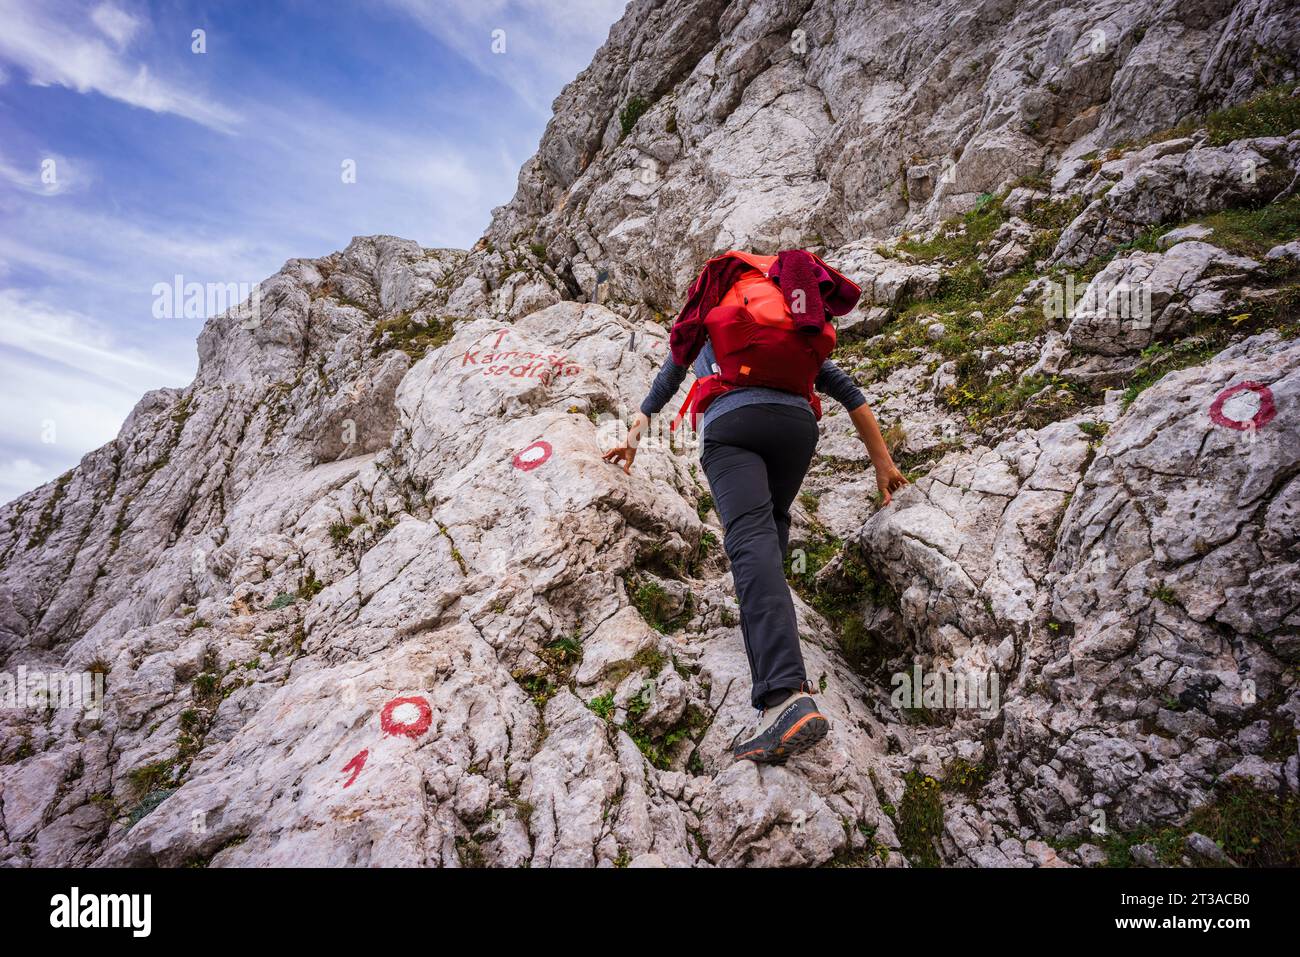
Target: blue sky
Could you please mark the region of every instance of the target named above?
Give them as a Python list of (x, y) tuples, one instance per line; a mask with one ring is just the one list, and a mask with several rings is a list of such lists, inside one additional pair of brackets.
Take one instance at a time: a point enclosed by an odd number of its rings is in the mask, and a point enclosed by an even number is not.
[[(132, 406), (147, 389), (188, 384), (196, 366), (195, 342), (202, 318), (153, 318), (154, 286), (158, 282), (257, 283), (293, 257), (315, 257), (340, 249), (355, 235), (391, 233), (431, 246), (468, 247), (484, 230), (492, 207), (510, 199), (520, 165), (534, 152), (557, 92), (591, 60), (626, 0), (250, 0), (197, 3), (184, 0), (0, 0), (0, 501), (7, 501), (74, 466), (84, 453), (112, 439)], [(344, 161), (355, 163), (355, 182), (344, 183)], [(195, 52), (194, 30), (202, 30), (205, 52)]]

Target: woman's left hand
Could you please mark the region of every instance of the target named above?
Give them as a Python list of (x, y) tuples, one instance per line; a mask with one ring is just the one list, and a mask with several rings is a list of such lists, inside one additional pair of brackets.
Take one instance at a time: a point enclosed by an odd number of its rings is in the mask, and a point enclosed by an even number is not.
[(649, 417), (639, 411), (635, 416), (630, 426), (624, 443), (608, 451), (602, 456), (603, 460), (620, 466), (626, 474), (630, 474), (630, 469), (635, 458), (638, 445), (642, 434), (649, 424)]

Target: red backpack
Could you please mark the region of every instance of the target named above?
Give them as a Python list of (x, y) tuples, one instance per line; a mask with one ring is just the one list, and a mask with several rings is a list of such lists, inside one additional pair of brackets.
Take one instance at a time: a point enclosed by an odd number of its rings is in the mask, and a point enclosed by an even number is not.
[(715, 353), (715, 373), (695, 380), (670, 428), (675, 429), (689, 410), (693, 429), (698, 418), (717, 397), (732, 389), (749, 386), (763, 386), (806, 397), (818, 419), (821, 415), (821, 404), (814, 390), (814, 380), (836, 344), (835, 327), (826, 321), (816, 334), (798, 330), (780, 287), (766, 275), (778, 257), (757, 255), (733, 250), (725, 254), (746, 264), (718, 304), (704, 315), (704, 324)]

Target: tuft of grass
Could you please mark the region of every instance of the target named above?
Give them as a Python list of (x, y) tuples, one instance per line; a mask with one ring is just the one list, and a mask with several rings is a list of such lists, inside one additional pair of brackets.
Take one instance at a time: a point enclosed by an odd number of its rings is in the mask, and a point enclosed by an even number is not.
[(293, 604), (297, 599), (294, 594), (286, 592), (280, 592), (274, 598), (268, 606), (268, 610), (278, 610)]
[(1206, 117), (1204, 125), (1209, 134), (1208, 143), (1214, 146), (1222, 146), (1238, 139), (1253, 137), (1285, 136), (1300, 127), (1300, 98), (1293, 95), (1297, 84), (1291, 83), (1272, 88), (1244, 103), (1213, 112)]
[(943, 790), (961, 793), (973, 798), (977, 796), (988, 782), (991, 770), (988, 764), (976, 764), (961, 758), (956, 758), (945, 768), (941, 786)]
[(622, 137), (628, 135), (635, 126), (640, 117), (650, 108), (650, 103), (640, 96), (632, 96), (619, 113), (619, 119)]
[(1139, 364), (1128, 380), (1121, 407), (1126, 410), (1142, 392), (1162, 379), (1168, 373), (1204, 363), (1224, 348), (1235, 333), (1255, 331), (1270, 324), (1295, 320), (1295, 303), (1288, 298), (1288, 291), (1284, 290), (1277, 303), (1270, 307), (1261, 308), (1252, 314), (1244, 314), (1228, 323), (1222, 320), (1210, 320), (1191, 330), (1185, 338), (1171, 343), (1155, 343), (1141, 351)]
[(835, 634), (848, 663), (859, 673), (870, 675), (879, 670), (884, 658), (884, 650), (877, 637), (868, 630), (864, 622), (865, 605), (897, 607), (898, 599), (888, 583), (876, 577), (855, 553), (844, 553), (834, 581), (823, 584), (816, 580), (817, 571), (844, 550), (842, 543), (819, 526), (815, 526), (820, 538), (812, 543), (807, 551), (808, 569), (804, 574), (793, 576), (792, 586), (825, 620)]
[(297, 598), (309, 601), (322, 591), (325, 587), (324, 583), (317, 579), (313, 569), (307, 568), (301, 580), (296, 593)]
[(1078, 429), (1093, 440), (1101, 440), (1107, 433), (1110, 426), (1106, 423), (1092, 421), (1078, 422)]
[(372, 356), (377, 356), (386, 351), (397, 349), (407, 353), (413, 361), (417, 361), (430, 351), (443, 345), (452, 338), (457, 317), (432, 318), (426, 324), (415, 320), (410, 312), (405, 312), (396, 317), (378, 322), (372, 332)]
[(658, 769), (667, 770), (671, 768), (674, 755), (683, 741), (697, 741), (707, 728), (709, 723), (707, 715), (694, 705), (690, 705), (679, 722), (662, 734), (653, 735), (630, 722), (624, 724), (621, 729), (629, 735), (647, 760)]
[[(1300, 238), (1300, 195), (1256, 208), (1238, 208), (1223, 210), (1195, 221), (1210, 228), (1214, 231), (1209, 241), (1231, 252), (1261, 261), (1266, 253), (1275, 246)], [(1289, 272), (1292, 267), (1282, 266)]]
[(178, 789), (174, 788), (160, 788), (146, 793), (128, 814), (125, 826), (128, 830), (151, 813)]
[(36, 526), (28, 540), (27, 547), (30, 549), (44, 544), (50, 535), (59, 525), (59, 521), (56, 517), (61, 503), (66, 494), (67, 487), (71, 480), (74, 471), (70, 470), (59, 477), (56, 482), (54, 490), (38, 518)]
[(997, 194), (981, 194), (973, 209), (961, 216), (945, 221), (930, 240), (921, 241), (904, 237), (896, 244), (898, 250), (906, 253), (919, 262), (929, 263), (952, 262), (973, 262), (981, 247), (1009, 217), (1002, 206), (1007, 193)]
[(1269, 88), (1243, 103), (1211, 112), (1199, 118), (1192, 118), (1174, 127), (1163, 129), (1136, 140), (1124, 141), (1107, 150), (1106, 158), (1113, 159), (1131, 150), (1166, 140), (1188, 136), (1203, 126), (1208, 134), (1207, 145), (1222, 146), (1241, 138), (1284, 136), (1300, 127), (1300, 98), (1291, 96), (1297, 84), (1287, 83)]
[(1176, 604), (1176, 594), (1171, 588), (1163, 584), (1153, 587), (1150, 593), (1151, 597), (1168, 605), (1172, 605)]
[(1282, 796), (1258, 789), (1242, 779), (1232, 779), (1221, 785), (1214, 801), (1193, 811), (1185, 824), (1160, 827), (1145, 827), (1126, 832), (1112, 831), (1100, 843), (1107, 856), (1107, 867), (1132, 867), (1131, 847), (1141, 844), (1151, 844), (1160, 863), (1178, 867), (1186, 854), (1185, 840), (1193, 832), (1204, 834), (1220, 846), (1234, 862), (1243, 867), (1300, 867), (1300, 799), (1293, 795)]
[(173, 760), (161, 760), (140, 766), (128, 772), (127, 777), (128, 782), (137, 798), (142, 797), (150, 792), (165, 788), (172, 780), (174, 764)]
[(651, 627), (664, 634), (670, 634), (680, 629), (689, 621), (693, 608), (693, 603), (688, 599), (685, 609), (673, 616), (670, 612), (672, 602), (666, 590), (658, 583), (650, 580), (640, 581), (634, 579), (627, 582), (632, 604)]
[(939, 867), (941, 862), (935, 845), (943, 830), (943, 810), (940, 784), (933, 778), (912, 770), (905, 775), (905, 791), (897, 813), (897, 832), (902, 849), (913, 867)]

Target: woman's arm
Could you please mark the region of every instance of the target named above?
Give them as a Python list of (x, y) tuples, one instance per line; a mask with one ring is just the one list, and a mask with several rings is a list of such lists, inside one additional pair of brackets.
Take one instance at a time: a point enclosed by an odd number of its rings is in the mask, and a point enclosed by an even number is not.
[(666, 358), (639, 410), (630, 424), (625, 442), (604, 454), (603, 460), (622, 466), (625, 473), (629, 473), (640, 439), (648, 425), (650, 415), (657, 414), (678, 391), (687, 374), (687, 368), (676, 364), (670, 353)]
[(657, 413), (673, 398), (687, 375), (687, 367), (677, 365), (670, 354), (665, 357), (664, 362), (651, 385), (650, 389), (640, 407), (640, 412), (647, 417)]
[(876, 419), (870, 407), (865, 401), (848, 413), (857, 431), (859, 437), (865, 444), (876, 474), (877, 482), (885, 506), (891, 503), (892, 493), (909, 483), (895, 465), (881, 433)]
[(827, 359), (823, 363), (814, 382), (815, 390), (834, 399), (850, 412), (860, 406), (866, 401), (865, 396), (849, 374), (845, 372), (831, 360)]
[(885, 505), (891, 503), (891, 493), (909, 483), (896, 467), (881, 434), (878, 424), (863, 394), (851, 377), (832, 361), (828, 359), (823, 362), (815, 381), (815, 389), (839, 401), (849, 413), (859, 437), (866, 446), (876, 473), (878, 485)]

